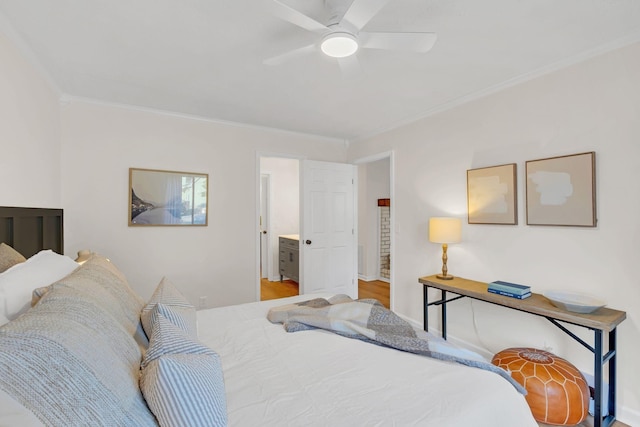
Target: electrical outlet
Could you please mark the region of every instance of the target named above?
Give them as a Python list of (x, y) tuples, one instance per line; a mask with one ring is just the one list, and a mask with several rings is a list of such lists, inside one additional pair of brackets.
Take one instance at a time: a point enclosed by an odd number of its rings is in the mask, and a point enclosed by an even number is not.
[(207, 302), (207, 296), (200, 296), (199, 299), (198, 309), (202, 309), (206, 308)]

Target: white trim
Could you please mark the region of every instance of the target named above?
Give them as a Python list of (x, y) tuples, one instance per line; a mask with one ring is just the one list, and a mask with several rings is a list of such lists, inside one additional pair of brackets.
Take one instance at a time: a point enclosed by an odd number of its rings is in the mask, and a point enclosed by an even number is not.
[(376, 206), (377, 210), (376, 214), (376, 266), (375, 273), (380, 281), (382, 279), (381, 270), (381, 215), (381, 211), (380, 206)]
[(471, 93), (452, 100), (400, 121), (393, 124), (356, 137), (350, 140), (350, 144), (357, 143), (416, 122), (423, 119), (448, 110), (501, 91), (520, 84), (588, 60), (590, 59), (635, 43), (640, 42), (640, 32), (636, 32), (627, 36), (605, 44), (573, 56), (539, 68), (535, 70), (519, 75), (497, 84)]
[(388, 158), (392, 158), (394, 151), (392, 150), (391, 150), (383, 152), (367, 156), (353, 160), (353, 164), (357, 165), (362, 164), (369, 163)]
[(149, 107), (139, 106), (79, 96), (64, 94), (65, 104), (63, 105), (68, 105), (74, 102), (79, 102), (88, 103), (96, 105), (123, 109), (140, 112), (149, 113), (197, 121), (230, 126), (243, 129), (256, 130), (278, 133), (317, 139), (321, 142), (340, 144), (344, 146), (348, 146), (348, 141), (341, 138), (335, 138), (314, 134), (299, 132), (295, 131), (264, 126), (231, 121), (206, 117), (193, 114), (182, 113)]
[(369, 282), (373, 281), (380, 280), (378, 277), (374, 276), (367, 276), (359, 274), (358, 275), (358, 279), (365, 282)]
[[(263, 238), (267, 241), (264, 244), (266, 250), (265, 251), (264, 257), (260, 257), (266, 259), (266, 265), (262, 265), (263, 271), (260, 272), (260, 277), (265, 276), (269, 281), (273, 281), (272, 277), (274, 277), (272, 270), (273, 262), (273, 257), (271, 245), (271, 228), (270, 224), (271, 220), (271, 179), (272, 177), (270, 172), (264, 172), (260, 171), (260, 194), (262, 194), (262, 182), (264, 178), (266, 181), (266, 205), (265, 203), (266, 218), (263, 218), (264, 222), (262, 225), (262, 230), (266, 231), (266, 234), (260, 234), (260, 242)], [(262, 200), (259, 199), (260, 215), (262, 214)], [(262, 264), (262, 259), (259, 260)], [(262, 246), (260, 250), (262, 251)]]
[[(352, 164), (357, 165), (368, 163), (388, 158), (389, 160), (389, 179), (391, 204), (390, 209), (390, 242), (391, 246), (390, 251), (390, 279), (388, 280), (390, 292), (390, 308), (393, 312), (395, 308), (394, 304), (395, 300), (394, 295), (395, 271), (395, 251), (396, 247), (395, 236), (395, 194), (395, 150), (390, 150), (352, 160)], [(380, 280), (387, 281), (386, 279), (378, 278), (374, 280)], [(378, 273), (379, 271), (379, 259), (378, 261)], [(357, 198), (356, 200), (356, 207), (357, 205)]]
[[(260, 247), (260, 226), (259, 222), (260, 214), (260, 195), (261, 177), (262, 173), (261, 168), (261, 158), (281, 158), (294, 159), (300, 161), (307, 158), (306, 156), (286, 153), (267, 151), (261, 151), (257, 150), (255, 156), (255, 186), (255, 218), (256, 240), (255, 269), (257, 281), (256, 286), (256, 301), (261, 301)], [(277, 273), (277, 277), (269, 277), (268, 281), (279, 281), (279, 272), (271, 272), (273, 273)], [(269, 229), (268, 233), (271, 234), (273, 230)], [(270, 199), (272, 199), (272, 194), (270, 194)], [(271, 214), (269, 219), (271, 222)]]
[(617, 414), (616, 419), (621, 422), (626, 424), (629, 426), (640, 426), (640, 411), (633, 409), (629, 407), (620, 405), (618, 403), (617, 408)]

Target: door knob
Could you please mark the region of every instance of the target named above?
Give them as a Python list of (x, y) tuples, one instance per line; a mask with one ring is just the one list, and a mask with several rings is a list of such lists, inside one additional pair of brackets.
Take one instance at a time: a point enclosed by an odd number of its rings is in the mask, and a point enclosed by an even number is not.
[(308, 245), (309, 245), (313, 242), (311, 240), (307, 240), (304, 242)]
[(261, 234), (267, 234), (267, 231), (265, 230), (261, 232), (263, 233)]

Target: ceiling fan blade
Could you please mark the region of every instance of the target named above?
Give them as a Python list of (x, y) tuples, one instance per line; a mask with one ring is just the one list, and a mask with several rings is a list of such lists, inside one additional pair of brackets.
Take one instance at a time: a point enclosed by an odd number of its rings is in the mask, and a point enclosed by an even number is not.
[(356, 55), (352, 55), (347, 57), (341, 58), (337, 58), (338, 63), (340, 67), (342, 74), (347, 78), (355, 78), (361, 75), (363, 71), (362, 70), (360, 63)]
[(363, 48), (410, 51), (419, 52), (428, 52), (433, 46), (437, 38), (436, 33), (384, 33), (380, 32), (372, 33), (362, 32), (358, 35), (360, 46)]
[(312, 44), (299, 48), (293, 50), (264, 60), (263, 64), (272, 66), (275, 65), (279, 65), (283, 63), (296, 57), (315, 52), (316, 50), (316, 44)]
[(353, 2), (343, 17), (341, 22), (346, 22), (352, 26), (358, 31), (362, 29), (390, 0), (353, 0)]
[(271, 2), (274, 15), (297, 26), (312, 32), (323, 33), (329, 29), (326, 26), (281, 2), (277, 0), (273, 0)]

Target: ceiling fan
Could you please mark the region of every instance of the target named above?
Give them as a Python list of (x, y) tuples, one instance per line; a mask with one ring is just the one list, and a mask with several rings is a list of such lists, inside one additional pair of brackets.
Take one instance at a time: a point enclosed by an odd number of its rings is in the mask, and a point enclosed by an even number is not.
[(276, 16), (306, 30), (316, 33), (320, 36), (319, 41), (270, 58), (263, 62), (268, 65), (277, 65), (297, 56), (317, 51), (318, 47), (326, 55), (337, 59), (343, 71), (359, 67), (354, 55), (360, 48), (369, 49), (402, 50), (417, 52), (426, 52), (430, 50), (436, 41), (436, 34), (427, 32), (363, 32), (362, 29), (390, 0), (353, 0), (349, 6), (349, 0), (323, 0), (330, 17), (327, 26), (278, 0), (272, 0), (273, 11)]

